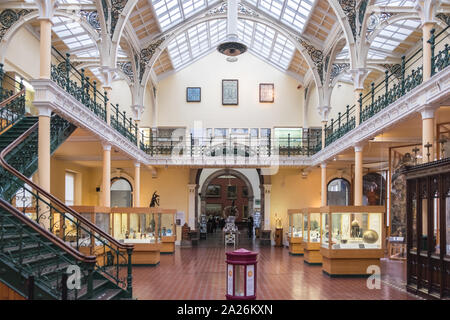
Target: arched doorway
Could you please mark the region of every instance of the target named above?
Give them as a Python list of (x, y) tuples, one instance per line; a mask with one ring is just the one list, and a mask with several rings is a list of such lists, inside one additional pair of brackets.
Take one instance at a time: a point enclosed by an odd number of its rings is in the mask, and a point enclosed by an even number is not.
[(131, 183), (126, 179), (122, 177), (112, 179), (111, 184), (111, 207), (132, 207), (132, 192), (133, 192)]
[(327, 205), (337, 205), (348, 206), (350, 202), (350, 183), (346, 179), (340, 178), (335, 178), (328, 183), (327, 190)]

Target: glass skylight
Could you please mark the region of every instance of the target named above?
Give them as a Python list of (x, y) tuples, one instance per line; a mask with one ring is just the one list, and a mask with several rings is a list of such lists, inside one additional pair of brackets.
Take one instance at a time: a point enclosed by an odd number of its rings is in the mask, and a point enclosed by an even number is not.
[(60, 3), (67, 4), (92, 4), (93, 2), (93, 0), (59, 0)]
[(53, 25), (52, 29), (55, 33), (66, 45), (71, 51), (73, 51), (89, 47), (95, 47), (95, 44), (88, 34), (81, 26), (79, 23), (68, 18), (62, 17), (53, 17), (52, 19)]
[(415, 5), (415, 1), (411, 0), (377, 0), (375, 3), (375, 5), (386, 6), (413, 6)]
[(154, 9), (160, 26), (163, 32), (164, 31), (177, 24), (183, 21), (206, 7), (219, 1), (220, 0), (151, 0)]
[(392, 51), (412, 33), (420, 26), (420, 21), (412, 20), (405, 20), (391, 25), (389, 25), (382, 30), (380, 32), (371, 44), (371, 48), (372, 47), (389, 51)]
[(316, 0), (245, 0), (249, 3), (280, 21), (286, 25), (300, 32), (302, 31), (309, 16), (312, 10), (312, 6)]
[[(184, 33), (172, 40), (168, 47), (168, 52), (173, 64), (174, 68), (178, 69), (192, 62), (196, 59), (214, 50), (218, 44), (226, 38), (226, 26), (227, 24), (225, 19), (218, 19), (199, 24), (189, 29)], [(247, 20), (238, 20), (238, 37), (249, 47), (249, 51), (279, 68), (286, 70), (288, 67), (295, 51), (295, 46), (288, 39), (271, 28), (267, 26)]]

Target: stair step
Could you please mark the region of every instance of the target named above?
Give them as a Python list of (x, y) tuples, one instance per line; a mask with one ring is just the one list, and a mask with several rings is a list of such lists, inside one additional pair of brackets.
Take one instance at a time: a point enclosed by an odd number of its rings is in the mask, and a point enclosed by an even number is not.
[(112, 300), (123, 292), (122, 291), (121, 289), (107, 289), (94, 296), (91, 300)]
[[(33, 242), (33, 243), (26, 244), (22, 246), (23, 247), (17, 246), (7, 247), (2, 250), (6, 253), (12, 253), (17, 252), (21, 250), (25, 251), (26, 250), (31, 250), (39, 247), (40, 245), (41, 244), (37, 243)], [(45, 243), (50, 246), (53, 244), (50, 242)], [(44, 247), (42, 244), (41, 247), (45, 248)]]
[[(48, 260), (58, 257), (59, 256), (53, 253), (47, 253), (45, 254), (41, 254), (38, 256), (31, 257), (27, 258), (24, 259), (22, 263), (25, 264), (34, 264), (38, 262), (42, 262)], [(61, 254), (65, 254), (65, 252), (61, 252)]]
[[(108, 280), (104, 279), (96, 279), (98, 280), (93, 280), (93, 287), (94, 297), (96, 296), (95, 292), (99, 290), (102, 287), (108, 284), (109, 282)], [(77, 293), (78, 293), (77, 299), (84, 299), (87, 293), (87, 284), (85, 283)], [(75, 291), (71, 291), (68, 295), (68, 299), (74, 299), (75, 295)], [(102, 290), (101, 293), (105, 291), (103, 290)]]

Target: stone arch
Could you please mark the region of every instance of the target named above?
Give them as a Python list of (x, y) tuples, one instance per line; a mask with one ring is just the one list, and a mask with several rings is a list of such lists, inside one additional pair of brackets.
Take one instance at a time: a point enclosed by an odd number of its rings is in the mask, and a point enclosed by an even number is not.
[[(208, 176), (204, 182), (201, 189), (200, 193), (199, 193), (201, 201), (201, 211), (203, 215), (206, 209), (206, 191), (208, 186), (214, 179), (224, 175), (230, 175), (242, 180), (246, 185), (249, 192), (248, 197), (248, 206), (249, 214), (253, 214), (254, 191), (251, 183), (249, 179), (242, 173), (236, 170), (227, 168), (226, 169), (222, 169), (215, 172)], [(198, 218), (196, 216), (196, 221)]]
[[(0, 43), (0, 62), (4, 63), (5, 56), (9, 45), (14, 35), (25, 25), (33, 21), (38, 20), (39, 16), (39, 11), (35, 10), (19, 18), (5, 33)], [(54, 16), (66, 17), (67, 18), (79, 21), (81, 27), (86, 30), (88, 34), (95, 44), (96, 47), (100, 54), (98, 45), (100, 37), (96, 30), (86, 21), (78, 16), (64, 11), (55, 11)]]

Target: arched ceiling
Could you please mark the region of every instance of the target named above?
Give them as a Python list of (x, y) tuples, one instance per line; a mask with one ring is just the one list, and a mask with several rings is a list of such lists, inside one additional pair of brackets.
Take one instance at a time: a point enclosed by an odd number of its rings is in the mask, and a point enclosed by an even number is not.
[[(250, 53), (302, 82), (311, 70), (303, 55), (310, 54), (309, 49), (301, 53), (291, 41), (277, 31), (280, 27), (296, 39), (301, 39), (323, 54), (324, 59), (331, 52), (337, 40), (344, 37), (341, 19), (346, 19), (352, 15), (358, 19), (360, 5), (365, 3), (365, 15), (367, 19), (367, 33), (359, 36), (371, 45), (366, 52), (367, 66), (398, 63), (402, 55), (410, 53), (420, 46), (421, 38), (420, 20), (414, 7), (415, 1), (409, 0), (241, 0), (242, 5), (238, 10), (248, 11), (264, 18), (269, 23), (263, 24), (240, 15), (238, 29), (239, 37), (249, 48)], [(113, 16), (111, 7), (122, 9), (132, 3), (130, 12), (119, 12), (118, 19), (125, 17), (123, 32), (119, 40), (117, 64), (133, 64), (137, 53), (165, 35), (176, 33), (177, 35), (157, 58), (152, 69), (156, 81), (183, 68), (193, 62), (213, 51), (226, 35), (226, 21), (223, 14), (216, 19), (202, 20), (200, 18), (211, 13), (224, 13), (225, 1), (221, 0), (58, 0), (60, 10), (75, 12), (81, 17), (87, 12), (106, 12), (102, 6), (106, 3), (109, 9), (109, 17)], [(88, 23), (99, 33), (98, 39), (94, 39), (79, 21), (63, 17), (53, 17), (53, 45), (62, 52), (69, 52), (74, 59), (89, 66), (91, 75), (101, 81), (99, 50), (100, 37), (104, 30), (100, 27), (99, 16)], [(347, 44), (339, 46), (336, 57), (331, 63), (336, 64), (347, 64), (351, 61)], [(13, 3), (16, 8), (23, 8), (34, 0), (13, 0), (0, 3), (0, 8), (8, 8), (8, 3)], [(338, 19), (335, 11), (340, 5), (344, 16)], [(39, 34), (39, 25), (36, 21), (32, 26), (35, 33)], [(405, 19), (395, 20), (396, 15), (409, 14)], [(378, 68), (368, 79), (382, 74)], [(449, 12), (447, 5), (442, 3), (445, 12)], [(200, 19), (198, 25), (192, 22)], [(189, 24), (189, 28), (182, 27)]]

